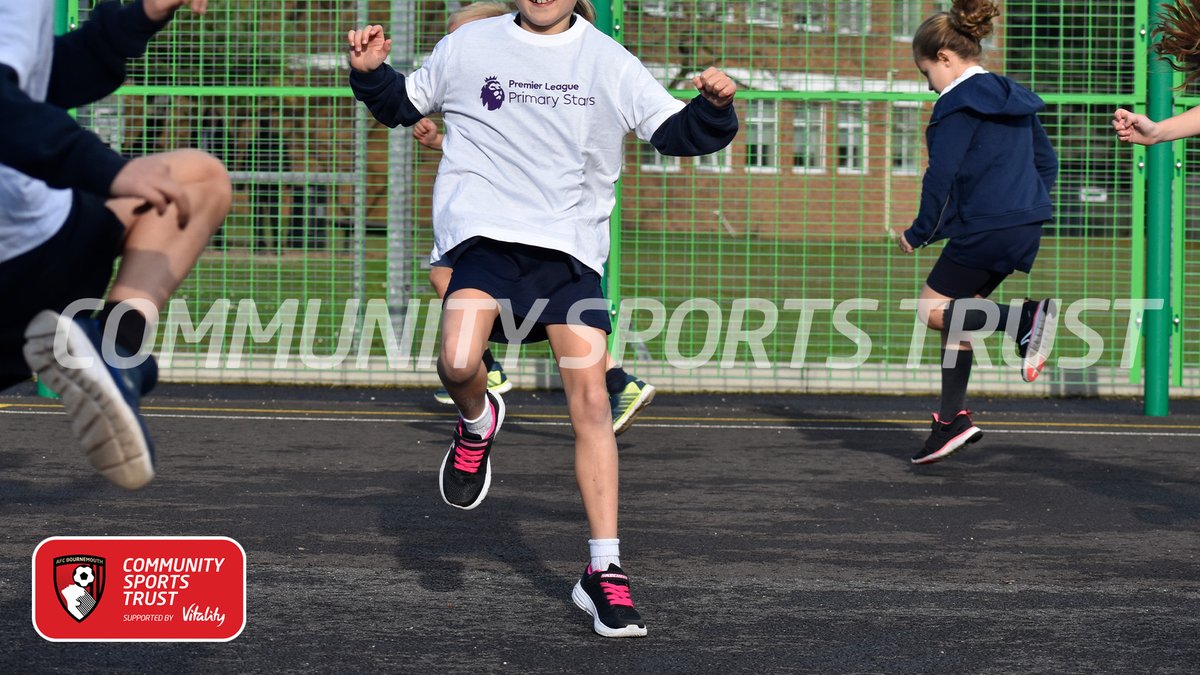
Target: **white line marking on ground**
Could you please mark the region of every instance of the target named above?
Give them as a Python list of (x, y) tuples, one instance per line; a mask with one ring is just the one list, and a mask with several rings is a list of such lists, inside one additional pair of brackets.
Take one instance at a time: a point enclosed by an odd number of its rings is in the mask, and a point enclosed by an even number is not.
[[(722, 430), (826, 431), (926, 433), (928, 426), (908, 427), (881, 424), (877, 426), (748, 424), (702, 424), (681, 422), (676, 424), (656, 423), (635, 423), (635, 428)], [(336, 422), (406, 424), (418, 424), (439, 423), (437, 419), (425, 417), (419, 418), (336, 417), (261, 415), (231, 415), (143, 413), (143, 417), (206, 420), (249, 421), (326, 422)], [(1091, 436), (1128, 437), (1148, 436), (1186, 438), (1200, 438), (1200, 432), (1158, 432), (1146, 429), (1123, 431), (1030, 428), (1008, 429), (984, 426), (985, 433), (1012, 434), (1084, 435)], [(509, 418), (510, 423), (522, 426), (570, 427), (569, 422), (539, 421), (523, 421), (518, 417)], [(15, 415), (65, 415), (64, 411), (44, 411), (0, 409), (0, 414)], [(451, 422), (454, 418), (447, 416), (446, 421)]]

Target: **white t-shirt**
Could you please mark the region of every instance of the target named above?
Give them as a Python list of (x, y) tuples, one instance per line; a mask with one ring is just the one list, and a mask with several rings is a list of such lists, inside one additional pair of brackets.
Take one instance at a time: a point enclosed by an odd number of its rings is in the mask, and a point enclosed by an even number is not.
[(440, 41), (425, 64), (405, 81), (411, 103), (423, 114), (442, 112), (447, 129), (433, 197), (435, 240), (431, 261), (437, 261), (460, 242), (478, 236), (564, 251), (601, 274), (609, 249), (609, 217), (615, 203), (614, 187), (623, 163), (623, 138), (631, 131), (647, 141), (663, 122), (685, 106), (669, 94), (633, 55), (582, 18), (565, 32), (547, 36), (524, 31), (510, 15), (468, 23)]
[[(62, 226), (71, 208), (72, 196), (70, 191), (53, 189), (41, 181), (0, 164), (0, 262), (6, 261), (35, 248), (51, 238)], [(54, 39), (53, 24), (54, 3), (43, 0), (0, 1), (0, 63), (17, 71), (21, 90), (36, 101), (45, 101), (51, 72)]]

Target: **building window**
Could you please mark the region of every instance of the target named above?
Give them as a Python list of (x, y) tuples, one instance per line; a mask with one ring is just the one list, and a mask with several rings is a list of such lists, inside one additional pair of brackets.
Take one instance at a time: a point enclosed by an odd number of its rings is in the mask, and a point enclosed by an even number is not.
[(826, 143), (825, 122), (825, 105), (817, 103), (799, 103), (795, 110), (793, 122), (792, 170), (797, 173), (823, 173), (825, 169), (825, 147)]
[(925, 18), (924, 11), (926, 3), (921, 0), (897, 0), (892, 3), (893, 12), (892, 16), (893, 32), (896, 39), (911, 41), (917, 30)]
[(781, 26), (783, 14), (780, 0), (754, 0), (747, 6), (747, 23), (762, 25), (777, 27)]
[(695, 157), (695, 165), (696, 171), (714, 173), (723, 173), (731, 171), (732, 164), (731, 159), (730, 149), (728, 146), (717, 152)]
[(708, 20), (718, 20), (727, 23), (733, 22), (735, 18), (733, 10), (729, 3), (721, 1), (712, 2), (706, 1), (697, 3), (697, 18)]
[(866, 120), (867, 106), (859, 102), (841, 102), (837, 104), (836, 121), (836, 159), (838, 173), (865, 174), (867, 170), (867, 125)]
[(661, 155), (650, 143), (638, 143), (639, 163), (641, 171), (651, 173), (676, 172), (680, 170), (679, 157)]
[(682, 11), (678, 6), (678, 2), (674, 3), (676, 7), (672, 7), (673, 3), (668, 0), (643, 0), (640, 5), (642, 12), (650, 16), (659, 17), (677, 17), (682, 16)]
[(829, 23), (829, 2), (818, 0), (800, 0), (796, 5), (794, 19), (794, 28), (799, 32), (825, 32)]
[(866, 35), (869, 30), (869, 2), (865, 0), (838, 0), (835, 20), (836, 32), (843, 34)]
[(915, 103), (895, 103), (892, 108), (891, 133), (891, 170), (896, 175), (917, 175), (920, 171), (921, 145), (922, 141), (920, 123), (921, 108)]
[(777, 102), (772, 100), (750, 100), (748, 104), (746, 139), (746, 165), (748, 169), (760, 169), (775, 170), (777, 166), (776, 159), (778, 139)]

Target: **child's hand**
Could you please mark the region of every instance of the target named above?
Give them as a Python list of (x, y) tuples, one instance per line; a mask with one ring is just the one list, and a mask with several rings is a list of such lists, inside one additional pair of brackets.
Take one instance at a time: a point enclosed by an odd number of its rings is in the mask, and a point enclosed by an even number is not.
[(427, 118), (422, 118), (413, 126), (412, 135), (420, 144), (432, 150), (440, 151), (442, 148), (442, 139), (436, 124)]
[(142, 200), (143, 203), (133, 211), (139, 214), (154, 209), (159, 216), (164, 215), (169, 207), (174, 204), (177, 208), (177, 224), (180, 230), (186, 228), (190, 215), (190, 205), (186, 192), (170, 173), (170, 166), (160, 155), (150, 155), (130, 160), (117, 174), (109, 190), (112, 197), (130, 197)]
[(348, 40), (350, 48), (348, 60), (351, 67), (360, 72), (371, 72), (382, 64), (390, 52), (392, 41), (385, 38), (382, 25), (372, 25), (362, 30), (352, 30), (348, 32)]
[(736, 85), (726, 74), (714, 67), (709, 67), (701, 74), (693, 78), (693, 84), (704, 98), (718, 108), (725, 108), (731, 104), (736, 92)]
[(1136, 114), (1123, 109), (1116, 109), (1112, 125), (1120, 141), (1144, 145), (1154, 145), (1157, 141), (1156, 135), (1160, 129), (1157, 124), (1144, 115)]
[(195, 13), (204, 14), (206, 10), (207, 0), (143, 0), (143, 10), (148, 18), (155, 23), (159, 23), (172, 17), (175, 11), (182, 5), (188, 5)]
[(909, 254), (914, 253), (914, 248), (908, 241), (904, 233), (905, 232), (900, 232), (897, 238), (899, 247), (904, 253)]

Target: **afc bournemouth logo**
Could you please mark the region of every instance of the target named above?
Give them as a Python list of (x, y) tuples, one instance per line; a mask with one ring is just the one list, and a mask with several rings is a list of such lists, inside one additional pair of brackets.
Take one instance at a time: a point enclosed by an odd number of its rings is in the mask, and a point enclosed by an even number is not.
[(505, 93), (503, 88), (495, 76), (491, 76), (486, 78), (480, 94), (481, 100), (488, 110), (498, 110), (502, 105), (505, 98)]
[(69, 555), (54, 558), (54, 573), (51, 578), (54, 584), (54, 590), (60, 604), (67, 613), (79, 623), (91, 614), (101, 600), (105, 585), (105, 558), (86, 555)]

